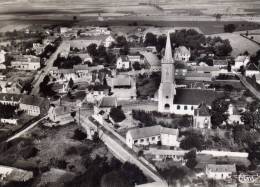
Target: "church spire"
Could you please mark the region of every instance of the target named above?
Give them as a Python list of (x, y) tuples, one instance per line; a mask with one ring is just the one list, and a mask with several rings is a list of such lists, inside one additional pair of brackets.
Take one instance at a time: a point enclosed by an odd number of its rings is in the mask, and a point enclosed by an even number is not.
[(173, 62), (172, 58), (173, 60), (172, 54), (172, 50), (170, 38), (170, 32), (168, 32), (167, 37), (166, 45), (165, 49), (165, 53), (164, 58), (166, 63), (170, 63), (171, 62), (172, 63)]

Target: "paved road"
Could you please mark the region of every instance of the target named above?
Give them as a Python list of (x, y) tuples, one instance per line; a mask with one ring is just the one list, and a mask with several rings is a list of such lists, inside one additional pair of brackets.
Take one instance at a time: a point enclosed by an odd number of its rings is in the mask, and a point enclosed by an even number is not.
[(256, 96), (259, 100), (260, 98), (260, 92), (257, 91), (251, 84), (247, 82), (246, 78), (240, 74), (236, 73), (235, 73), (239, 78), (242, 83), (249, 91), (255, 95), (255, 98)]
[(61, 43), (55, 52), (51, 55), (49, 59), (47, 59), (46, 64), (46, 66), (41, 70), (45, 72), (41, 72), (38, 78), (37, 77), (33, 83), (33, 89), (31, 93), (33, 95), (37, 95), (39, 92), (39, 86), (40, 84), (43, 80), (46, 75), (48, 75), (50, 70), (53, 66), (53, 64), (58, 55), (66, 45), (65, 42), (61, 42)]
[(32, 128), (39, 124), (39, 122), (40, 122), (48, 117), (46, 116), (44, 116), (44, 117), (33, 123), (26, 128), (19, 132), (14, 135), (6, 140), (6, 142), (8, 142), (21, 136), (31, 129)]
[[(112, 136), (107, 130), (101, 127), (101, 128), (98, 129), (98, 132), (101, 139), (107, 146), (114, 155), (116, 157), (120, 160), (124, 162), (128, 161), (134, 164), (138, 167), (149, 177), (155, 181), (159, 182), (163, 182), (163, 181), (159, 175), (157, 173), (147, 166), (142, 162), (126, 148), (126, 145), (122, 145), (122, 142), (117, 138)], [(97, 129), (97, 126), (93, 123), (87, 118), (85, 117), (81, 117), (80, 120), (81, 126), (87, 130), (85, 131), (89, 131), (89, 128)]]

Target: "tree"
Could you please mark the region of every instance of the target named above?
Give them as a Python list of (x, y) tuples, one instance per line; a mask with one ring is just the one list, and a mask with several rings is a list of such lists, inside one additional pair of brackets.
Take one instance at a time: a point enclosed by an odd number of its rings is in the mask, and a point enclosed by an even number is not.
[(141, 70), (141, 66), (139, 62), (134, 62), (132, 66), (133, 66), (134, 70), (138, 70), (136, 71)]
[(144, 45), (147, 46), (156, 46), (157, 44), (157, 39), (156, 35), (155, 35), (152, 33), (147, 33), (145, 37)]
[(147, 182), (147, 179), (141, 170), (135, 165), (128, 162), (125, 162), (122, 166), (121, 168), (123, 176), (127, 176), (129, 182), (132, 186), (136, 184), (142, 184)]
[(163, 48), (165, 47), (166, 43), (166, 38), (167, 40), (166, 36), (159, 36), (158, 39), (156, 47), (158, 53), (160, 53)]
[(220, 98), (222, 99), (215, 99), (217, 100), (213, 101), (212, 106), (212, 115), (211, 117), (212, 127), (215, 128), (219, 127), (222, 123), (228, 119), (228, 114), (226, 114), (227, 109), (228, 111), (229, 106), (229, 102), (228, 102), (224, 99)]
[(74, 134), (72, 138), (76, 140), (81, 141), (87, 138), (87, 134), (81, 130), (80, 129), (76, 129), (74, 132)]
[(179, 168), (175, 166), (172, 166), (172, 167), (159, 171), (162, 176), (166, 181), (168, 185), (173, 185), (175, 186), (177, 181), (180, 180), (184, 179), (185, 175), (187, 174), (185, 170), (183, 168)]
[(227, 32), (232, 33), (236, 30), (236, 26), (233, 24), (228, 24), (224, 25), (224, 32)]
[(87, 47), (87, 51), (90, 55), (91, 56), (96, 57), (98, 53), (97, 50), (97, 44), (93, 43), (91, 44)]
[(227, 68), (228, 72), (231, 72), (231, 63), (229, 61), (228, 64)]
[(180, 146), (181, 148), (185, 150), (189, 150), (195, 148), (198, 150), (202, 150), (204, 142), (204, 140), (202, 136), (202, 135), (197, 134), (193, 133), (192, 133), (188, 135), (181, 141)]
[(214, 53), (218, 56), (226, 56), (230, 54), (231, 51), (232, 53), (232, 48), (230, 43), (228, 39), (224, 40), (220, 41), (222, 42), (215, 43), (215, 45), (213, 47)]
[(130, 185), (130, 183), (127, 177), (120, 171), (112, 171), (102, 176), (101, 183), (101, 187), (134, 187), (134, 185)]
[(68, 84), (69, 88), (71, 88), (72, 89), (74, 85), (74, 82), (72, 78), (71, 77)]
[(115, 107), (111, 108), (110, 112), (109, 114), (112, 119), (117, 123), (122, 121), (126, 118), (124, 113), (121, 107), (122, 106), (117, 106), (119, 107)]

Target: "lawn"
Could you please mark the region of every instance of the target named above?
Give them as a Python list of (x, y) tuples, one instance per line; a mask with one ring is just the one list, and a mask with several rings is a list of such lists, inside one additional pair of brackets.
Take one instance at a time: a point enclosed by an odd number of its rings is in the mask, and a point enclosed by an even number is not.
[(223, 39), (227, 39), (229, 40), (231, 45), (233, 49), (232, 53), (230, 54), (234, 57), (238, 56), (238, 55), (243, 53), (246, 51), (248, 51), (251, 55), (256, 53), (260, 48), (260, 46), (256, 44), (256, 43), (249, 40), (239, 35), (241, 34), (238, 33), (224, 33), (220, 34), (216, 34), (210, 35), (207, 36), (215, 37), (219, 36), (220, 37)]

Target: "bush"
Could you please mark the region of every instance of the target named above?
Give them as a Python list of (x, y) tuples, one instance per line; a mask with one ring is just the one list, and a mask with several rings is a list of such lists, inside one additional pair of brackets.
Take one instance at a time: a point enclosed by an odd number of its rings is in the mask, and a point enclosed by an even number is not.
[(124, 120), (126, 117), (122, 109), (120, 108), (122, 107), (113, 107), (112, 109), (111, 107), (110, 116), (114, 121), (114, 122), (118, 123)]
[(65, 154), (68, 155), (74, 155), (78, 154), (78, 150), (74, 147), (71, 147), (67, 149)]
[(75, 140), (81, 141), (87, 138), (87, 134), (81, 130), (80, 129), (76, 129), (74, 132), (74, 134), (72, 138)]
[(224, 25), (224, 31), (227, 32), (232, 33), (236, 30), (236, 26), (233, 24), (226, 24), (228, 25)]
[(66, 169), (68, 163), (64, 160), (62, 159), (55, 158), (51, 158), (50, 161), (50, 166), (60, 169)]
[(27, 148), (22, 151), (22, 155), (24, 159), (28, 159), (36, 156), (39, 150), (37, 148), (33, 147), (29, 147)]

